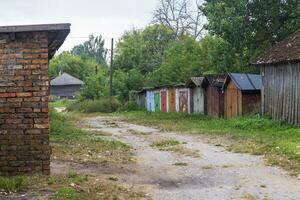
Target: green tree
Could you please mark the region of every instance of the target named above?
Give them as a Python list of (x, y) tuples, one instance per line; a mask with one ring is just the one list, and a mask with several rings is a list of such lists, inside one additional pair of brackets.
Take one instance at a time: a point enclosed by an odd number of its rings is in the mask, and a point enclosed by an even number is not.
[(71, 54), (80, 56), (84, 59), (95, 59), (97, 63), (102, 65), (106, 65), (107, 48), (106, 50), (105, 46), (104, 48), (105, 42), (100, 34), (100, 36), (94, 36), (93, 34), (89, 36), (89, 40), (88, 40), (83, 43), (73, 47), (73, 49), (71, 50)]
[(299, 0), (250, 0), (252, 1), (244, 0), (206, 0), (201, 9), (207, 18), (208, 22), (208, 29), (211, 34), (216, 35), (224, 39), (231, 47), (237, 56), (235, 57), (240, 57), (240, 65), (246, 65), (249, 59), (255, 56), (278, 41), (279, 41), (296, 30), (300, 27), (300, 7)]
[(127, 70), (137, 68), (142, 74), (146, 74), (151, 72), (160, 66), (162, 62), (163, 55), (169, 44), (175, 40), (175, 36), (173, 31), (166, 27), (161, 25), (156, 24), (156, 25), (149, 26), (142, 30), (133, 30), (129, 32), (126, 32), (119, 42), (118, 42), (116, 50), (115, 63), (116, 68)]
[(80, 95), (79, 99), (90, 99), (94, 100), (99, 99), (102, 97), (107, 97), (108, 95), (108, 87), (107, 83), (108, 83), (107, 73), (103, 72), (99, 73), (96, 75), (89, 76), (86, 80), (84, 85), (81, 89), (80, 91)]
[[(68, 52), (64, 52), (56, 56), (50, 61), (49, 70), (49, 76), (52, 78), (56, 77), (59, 73), (60, 69), (67, 73), (71, 74), (73, 76), (78, 78), (82, 80), (84, 80), (89, 76), (95, 73), (95, 66), (98, 64), (94, 61), (96, 60), (88, 59), (83, 59), (79, 56), (73, 55)], [(104, 70), (103, 66), (100, 70)]]
[(115, 71), (114, 76), (113, 84), (114, 86), (114, 93), (118, 98), (120, 100), (124, 102), (129, 100), (129, 92), (133, 90), (137, 90), (135, 91), (142, 89), (144, 82), (144, 78), (142, 74), (140, 73), (138, 69), (130, 69), (129, 71), (121, 70), (123, 69), (119, 69)]

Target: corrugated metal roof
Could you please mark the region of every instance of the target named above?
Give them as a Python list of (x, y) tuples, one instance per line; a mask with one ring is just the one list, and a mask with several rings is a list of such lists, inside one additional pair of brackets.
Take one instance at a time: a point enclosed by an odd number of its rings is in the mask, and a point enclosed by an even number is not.
[(72, 85), (83, 85), (84, 83), (84, 82), (72, 76), (67, 73), (63, 73), (63, 74), (57, 77), (50, 82), (50, 85), (53, 86)]
[(261, 75), (255, 74), (251, 74), (233, 73), (229, 73), (228, 75), (234, 83), (239, 90), (243, 91), (260, 90), (261, 90), (262, 84), (262, 79)]

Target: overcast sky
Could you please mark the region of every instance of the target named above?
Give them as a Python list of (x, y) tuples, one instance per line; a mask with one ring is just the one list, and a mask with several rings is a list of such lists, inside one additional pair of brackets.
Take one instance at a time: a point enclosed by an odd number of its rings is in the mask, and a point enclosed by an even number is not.
[(106, 39), (106, 45), (108, 46), (111, 37), (119, 38), (125, 31), (134, 28), (141, 28), (148, 24), (151, 20), (152, 16), (152, 12), (155, 8), (157, 4), (157, 0), (1, 0), (0, 5), (1, 9), (0, 16), (0, 26), (9, 25), (37, 24), (54, 23), (71, 23), (71, 32), (60, 51), (65, 50), (70, 50), (75, 45), (87, 40), (88, 35), (92, 33), (97, 35), (100, 34)]

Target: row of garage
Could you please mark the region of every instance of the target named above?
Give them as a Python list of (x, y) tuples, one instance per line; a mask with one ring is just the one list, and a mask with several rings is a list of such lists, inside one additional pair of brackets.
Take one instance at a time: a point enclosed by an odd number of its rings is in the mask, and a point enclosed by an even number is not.
[(260, 108), (261, 94), (261, 76), (254, 74), (246, 74), (230, 73), (226, 75), (209, 75), (201, 77), (191, 77), (185, 84), (161, 86), (150, 88), (145, 88), (138, 93), (137, 98), (137, 102), (140, 106), (145, 108), (150, 112), (176, 112), (200, 114), (204, 114), (215, 117), (235, 117), (255, 112), (259, 112)]

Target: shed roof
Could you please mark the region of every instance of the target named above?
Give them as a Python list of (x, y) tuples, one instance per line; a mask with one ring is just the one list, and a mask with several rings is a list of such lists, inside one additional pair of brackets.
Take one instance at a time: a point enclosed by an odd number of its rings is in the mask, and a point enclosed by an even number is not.
[(191, 86), (192, 85), (196, 87), (198, 87), (202, 86), (202, 84), (205, 79), (204, 77), (191, 77), (190, 80), (188, 80), (186, 85)]
[(222, 88), (224, 84), (226, 77), (226, 75), (208, 75), (204, 77), (206, 78), (205, 79), (208, 81), (206, 83), (214, 87)]
[(51, 79), (50, 85), (52, 86), (56, 86), (73, 85), (83, 85), (84, 83), (84, 82), (72, 76), (67, 73), (62, 73), (64, 74), (60, 75), (54, 79), (52, 81)]
[(230, 80), (232, 80), (235, 85), (239, 90), (244, 91), (257, 91), (261, 90), (262, 86), (262, 79), (261, 75), (255, 74), (251, 74), (233, 73), (228, 73), (228, 75), (224, 84), (223, 88), (224, 90), (227, 86)]
[(249, 62), (253, 65), (272, 64), (290, 61), (296, 61), (300, 60), (300, 29), (294, 33), (280, 42), (273, 46), (273, 47), (266, 51), (255, 59)]
[(29, 25), (25, 25), (5, 26), (0, 26), (0, 33), (12, 33), (33, 32), (47, 32), (48, 34), (48, 48), (49, 60), (53, 57), (55, 53), (63, 43), (70, 31), (70, 24), (68, 23), (63, 23), (61, 24), (49, 24)]

